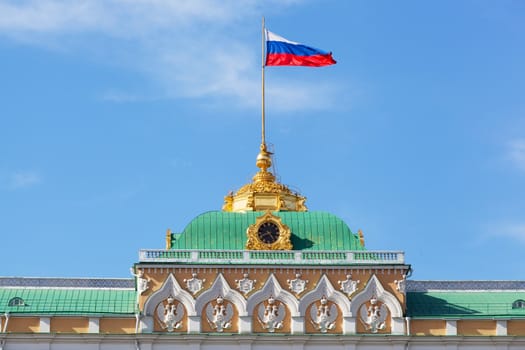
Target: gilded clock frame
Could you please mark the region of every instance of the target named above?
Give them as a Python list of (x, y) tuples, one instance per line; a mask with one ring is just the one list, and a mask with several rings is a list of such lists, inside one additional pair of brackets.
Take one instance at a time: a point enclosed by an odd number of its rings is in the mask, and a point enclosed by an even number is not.
[[(291, 242), (291, 230), (287, 225), (283, 224), (280, 217), (275, 215), (274, 215), (269, 211), (257, 218), (255, 223), (251, 225), (247, 228), (247, 240), (245, 248), (248, 250), (292, 250), (293, 246)], [(269, 244), (261, 241), (258, 235), (259, 226), (267, 222), (273, 222), (279, 229), (279, 238), (274, 242)]]

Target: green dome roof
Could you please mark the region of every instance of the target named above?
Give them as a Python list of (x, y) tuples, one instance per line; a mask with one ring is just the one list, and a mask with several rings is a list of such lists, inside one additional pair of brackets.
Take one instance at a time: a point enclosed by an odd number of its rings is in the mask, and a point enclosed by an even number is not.
[[(246, 229), (255, 222), (257, 217), (264, 215), (264, 212), (254, 212), (238, 213), (218, 211), (210, 211), (202, 214), (193, 219), (186, 227), (181, 234), (171, 234), (171, 249), (244, 250), (247, 239)], [(323, 212), (283, 212), (272, 213), (281, 218), (282, 222), (290, 228), (292, 234), (291, 240), (294, 250), (335, 251), (364, 250), (364, 246), (360, 242), (358, 235), (352, 233), (344, 221), (332, 214)]]

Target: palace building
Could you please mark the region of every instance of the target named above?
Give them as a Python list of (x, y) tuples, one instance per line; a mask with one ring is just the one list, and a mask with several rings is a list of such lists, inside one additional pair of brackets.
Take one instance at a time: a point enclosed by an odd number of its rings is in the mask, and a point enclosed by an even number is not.
[(305, 197), (277, 181), (271, 169), (272, 157), (263, 140), (256, 160), (257, 172), (250, 183), (225, 197), (222, 210), (205, 212), (188, 223), (182, 232), (166, 232), (164, 249), (142, 249), (132, 271), (133, 279), (0, 278), (0, 349), (240, 349), (435, 349), (449, 347), (456, 349), (525, 349), (525, 281), (418, 281), (409, 279), (411, 268), (402, 251), (367, 250), (362, 231), (356, 232), (337, 216), (327, 212), (308, 211)]

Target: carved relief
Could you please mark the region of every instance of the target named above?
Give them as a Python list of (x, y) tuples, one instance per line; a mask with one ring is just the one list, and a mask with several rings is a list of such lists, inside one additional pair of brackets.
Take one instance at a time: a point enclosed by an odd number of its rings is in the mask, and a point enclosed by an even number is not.
[(360, 313), (361, 320), (365, 326), (366, 329), (372, 333), (377, 333), (377, 332), (386, 328), (386, 321), (388, 314), (388, 309), (385, 304), (379, 302), (375, 296), (370, 299), (368, 303), (368, 307), (365, 303), (361, 306)]
[(396, 286), (396, 290), (404, 294), (406, 291), (406, 276), (404, 273), (401, 280), (395, 280), (394, 282)]
[(332, 303), (329, 303), (324, 295), (319, 302), (312, 305), (310, 309), (311, 322), (314, 327), (322, 333), (326, 333), (327, 331), (332, 330), (336, 327), (335, 322), (338, 315), (338, 311), (336, 305)]
[(289, 284), (289, 289), (297, 295), (301, 293), (306, 289), (306, 284), (310, 281), (301, 279), (301, 274), (297, 273), (299, 274), (295, 274), (296, 278), (292, 280), (287, 280), (288, 286)]
[(241, 293), (234, 289), (232, 289), (222, 274), (223, 273), (219, 273), (213, 282), (211, 286), (199, 294), (195, 301), (195, 306), (196, 310), (201, 310), (201, 323), (200, 332), (231, 332), (236, 333), (242, 325), (238, 320), (239, 317), (246, 317), (248, 314), (246, 306), (247, 300)]
[(246, 273), (243, 274), (243, 279), (239, 280), (234, 280), (237, 285), (237, 289), (241, 291), (244, 295), (246, 295), (255, 288), (254, 287), (256, 280), (253, 280), (249, 279), (249, 275)]
[(178, 302), (176, 302), (174, 298), (170, 296), (165, 300), (157, 305), (157, 310), (156, 315), (157, 319), (161, 325), (161, 327), (169, 332), (182, 328), (182, 321), (184, 314), (184, 308), (182, 304)]
[(219, 295), (213, 303), (213, 301), (209, 303), (206, 309), (206, 316), (210, 327), (218, 332), (222, 332), (226, 329), (232, 328), (231, 320), (234, 314), (233, 306), (229, 303), (225, 303), (223, 298)]
[(258, 309), (258, 320), (261, 324), (262, 328), (268, 330), (268, 332), (272, 333), (279, 329), (283, 328), (283, 320), (285, 316), (286, 312), (284, 305), (280, 302), (275, 300), (271, 295), (270, 298), (265, 302), (261, 303)]
[(360, 280), (352, 280), (352, 275), (350, 274), (346, 276), (346, 280), (341, 281), (337, 281), (340, 286), (340, 290), (344, 292), (349, 297), (358, 289), (358, 285), (360, 282)]
[(136, 277), (137, 285), (137, 292), (138, 296), (144, 293), (149, 287), (150, 279), (147, 279), (142, 276), (144, 276), (144, 272), (140, 269), (138, 269), (136, 275), (134, 272), (133, 268), (129, 268), (132, 275)]
[(192, 273), (192, 278), (190, 279), (185, 279), (183, 280), (186, 284), (187, 289), (194, 295), (200, 291), (203, 287), (203, 283), (207, 280), (203, 279), (198, 279), (196, 273)]
[(401, 304), (395, 295), (385, 290), (376, 275), (372, 275), (366, 284), (362, 291), (353, 296), (351, 307), (351, 313), (357, 316), (362, 330), (357, 329), (358, 332), (369, 332), (376, 333), (380, 331), (387, 332), (394, 334), (404, 334), (404, 329), (403, 310)]
[[(272, 329), (276, 332), (291, 332), (292, 318), (298, 318), (302, 315), (299, 310), (299, 301), (293, 294), (284, 289), (279, 283), (274, 274), (270, 274), (263, 286), (252, 294), (247, 301), (247, 310), (251, 310), (252, 332), (268, 332)], [(272, 311), (277, 312), (277, 318), (270, 318), (267, 314), (265, 319), (266, 307), (269, 305), (279, 306)], [(280, 306), (284, 308), (281, 313)], [(273, 299), (273, 304), (269, 303)], [(271, 312), (268, 314), (276, 314)], [(273, 327), (268, 327), (272, 325), (273, 323)]]

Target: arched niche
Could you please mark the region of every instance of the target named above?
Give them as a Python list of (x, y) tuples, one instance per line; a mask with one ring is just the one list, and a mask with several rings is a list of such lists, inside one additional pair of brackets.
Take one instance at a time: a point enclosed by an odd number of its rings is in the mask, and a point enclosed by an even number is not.
[(256, 306), (262, 302), (266, 300), (271, 296), (275, 299), (280, 301), (286, 305), (290, 312), (292, 317), (296, 317), (300, 316), (299, 309), (299, 303), (297, 299), (290, 293), (282, 288), (275, 276), (272, 273), (268, 278), (263, 287), (259, 290), (250, 296), (247, 301), (247, 309), (249, 314), (252, 315), (254, 314)]
[(299, 302), (299, 311), (301, 315), (306, 316), (306, 310), (308, 306), (315, 302), (319, 300), (324, 296), (329, 300), (333, 302), (338, 305), (342, 313), (343, 317), (351, 316), (351, 310), (350, 312), (351, 303), (346, 295), (336, 290), (335, 289), (325, 274), (324, 273), (317, 284), (316, 288), (312, 290), (303, 296)]
[(204, 306), (211, 301), (216, 299), (219, 296), (233, 303), (237, 310), (239, 316), (247, 316), (247, 307), (245, 298), (238, 292), (230, 287), (223, 275), (219, 273), (216, 278), (211, 287), (198, 296), (195, 303), (195, 308), (199, 316), (203, 311)]
[(150, 296), (146, 301), (144, 305), (143, 313), (145, 316), (152, 317), (158, 304), (170, 296), (179, 301), (183, 304), (189, 316), (196, 316), (195, 302), (193, 298), (190, 293), (183, 289), (178, 283), (172, 273), (166, 279), (161, 287)]

